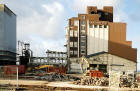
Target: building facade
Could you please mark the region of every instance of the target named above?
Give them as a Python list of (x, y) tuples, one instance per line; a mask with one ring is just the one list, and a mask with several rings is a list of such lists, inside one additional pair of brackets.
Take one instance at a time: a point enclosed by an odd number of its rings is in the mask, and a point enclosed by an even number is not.
[[(108, 54), (112, 55), (116, 57), (131, 61), (135, 65), (133, 71), (136, 71), (137, 57), (137, 50), (136, 48), (132, 48), (132, 41), (127, 41), (126, 38), (126, 23), (118, 22), (113, 22), (113, 7), (104, 6), (103, 9), (96, 9), (98, 8), (93, 6), (89, 6), (88, 5), (86, 14), (78, 14), (78, 17), (73, 17), (69, 19), (68, 26), (66, 29), (66, 40), (67, 54), (71, 64), (73, 64), (73, 60), (76, 60), (76, 58), (81, 58), (79, 57), (91, 55), (104, 52)], [(120, 63), (124, 61), (120, 60), (116, 60), (118, 63), (114, 63), (119, 66), (119, 65), (123, 65)], [(91, 64), (93, 62), (95, 61), (91, 60)], [(110, 65), (108, 64), (107, 64), (108, 66)], [(107, 70), (107, 65), (106, 68)]]
[(16, 64), (16, 16), (6, 5), (2, 4), (0, 4), (0, 65), (9, 65)]

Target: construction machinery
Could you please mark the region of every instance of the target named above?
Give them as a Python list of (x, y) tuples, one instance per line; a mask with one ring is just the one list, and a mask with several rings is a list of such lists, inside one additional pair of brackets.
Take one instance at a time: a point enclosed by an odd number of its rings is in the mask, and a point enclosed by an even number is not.
[(82, 72), (83, 72), (85, 76), (96, 77), (102, 77), (103, 76), (103, 72), (93, 69), (90, 68), (90, 64), (87, 58), (83, 56), (81, 59), (81, 66)]
[(82, 73), (83, 71), (84, 75), (88, 75), (90, 70), (89, 71), (90, 64), (88, 60), (89, 59), (87, 59), (83, 56), (81, 59), (81, 65)]
[(37, 70), (45, 68), (53, 67), (53, 65), (41, 65), (37, 67), (34, 68)]
[[(61, 73), (65, 74), (66, 72), (66, 67), (62, 66), (52, 65), (37, 65), (33, 67), (32, 65), (32, 67), (30, 66), (28, 71), (30, 72), (36, 71), (34, 72), (42, 71), (48, 73), (52, 72)], [(31, 71), (29, 71), (29, 70), (30, 70)]]

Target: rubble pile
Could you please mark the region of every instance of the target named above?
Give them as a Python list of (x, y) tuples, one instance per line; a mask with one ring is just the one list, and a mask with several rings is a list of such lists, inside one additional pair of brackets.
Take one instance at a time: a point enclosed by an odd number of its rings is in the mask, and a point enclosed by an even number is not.
[(138, 77), (136, 79), (139, 84), (140, 82), (140, 76), (136, 76)]
[(84, 85), (97, 86), (108, 86), (109, 84), (109, 79), (105, 77), (100, 78), (94, 77), (85, 77), (81, 78), (81, 79), (74, 82), (74, 84), (79, 85)]
[(54, 81), (75, 81), (80, 79), (80, 78), (68, 75), (56, 73), (48, 73), (50, 74), (46, 74), (42, 76), (38, 76), (34, 78), (37, 80), (41, 80)]
[(122, 88), (126, 87), (133, 88), (138, 88), (138, 86), (137, 82), (134, 82), (134, 80), (132, 76), (131, 76), (124, 75), (120, 76), (120, 87)]

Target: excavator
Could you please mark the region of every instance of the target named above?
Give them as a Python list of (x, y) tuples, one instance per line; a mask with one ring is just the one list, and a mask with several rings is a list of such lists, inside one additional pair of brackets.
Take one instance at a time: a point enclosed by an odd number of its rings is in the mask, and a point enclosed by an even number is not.
[(86, 59), (84, 55), (81, 59), (81, 69), (85, 76), (89, 75), (90, 71), (90, 70), (89, 67), (90, 69), (90, 64), (87, 58)]
[(27, 69), (28, 73), (29, 72), (35, 71), (42, 70), (46, 71), (46, 68), (48, 70), (54, 67), (53, 65), (39, 65), (41, 66), (35, 65), (30, 65)]
[(53, 65), (41, 65), (37, 67), (35, 67), (35, 70), (44, 70), (48, 73), (52, 72), (61, 73), (65, 74), (66, 72), (66, 67)]
[(84, 75), (84, 76), (97, 77), (102, 77), (103, 76), (103, 72), (93, 69), (90, 69), (90, 64), (87, 58), (83, 56), (81, 59), (81, 68)]
[(45, 68), (55, 67), (52, 65), (43, 65), (35, 67), (36, 70), (39, 70)]

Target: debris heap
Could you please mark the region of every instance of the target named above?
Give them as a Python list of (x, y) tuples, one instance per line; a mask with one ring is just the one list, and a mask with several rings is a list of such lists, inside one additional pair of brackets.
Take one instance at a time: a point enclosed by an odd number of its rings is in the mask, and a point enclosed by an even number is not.
[(100, 78), (94, 77), (85, 77), (81, 78), (81, 79), (74, 82), (74, 84), (79, 85), (83, 85), (96, 86), (108, 86), (109, 85), (109, 81), (108, 78), (104, 77)]
[(130, 76), (125, 75), (121, 75), (120, 78), (120, 87), (122, 88), (126, 87), (133, 88), (138, 88), (138, 86), (137, 82), (134, 81), (133, 76), (128, 75)]
[(46, 74), (42, 76), (38, 76), (34, 78), (37, 80), (41, 80), (54, 81), (75, 81), (80, 79), (80, 78), (69, 75), (57, 73), (48, 73), (50, 74)]

